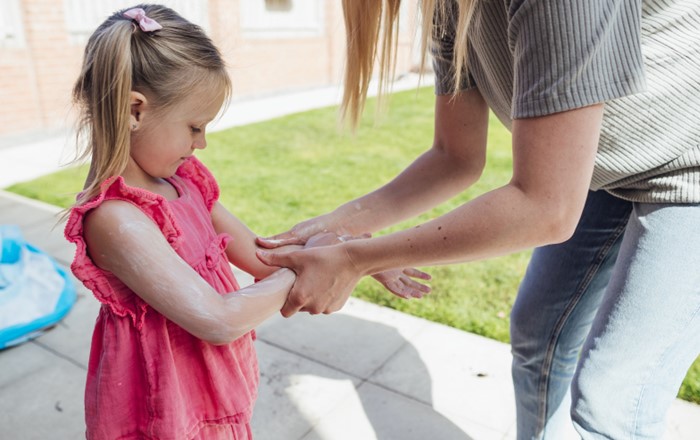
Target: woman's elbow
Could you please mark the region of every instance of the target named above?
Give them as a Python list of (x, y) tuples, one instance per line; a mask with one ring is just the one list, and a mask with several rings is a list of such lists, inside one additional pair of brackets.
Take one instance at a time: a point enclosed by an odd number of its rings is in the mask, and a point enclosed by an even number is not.
[(486, 163), (486, 159), (484, 155), (477, 155), (475, 154), (468, 157), (452, 157), (450, 160), (455, 172), (454, 174), (461, 182), (460, 186), (465, 188), (471, 185), (480, 179), (485, 168)]
[(523, 203), (519, 205), (523, 209), (521, 219), (526, 224), (525, 228), (530, 239), (530, 244), (534, 246), (542, 246), (562, 243), (569, 240), (574, 234), (579, 222), (585, 202), (585, 198), (566, 191), (553, 191), (549, 188), (541, 188), (530, 185), (523, 185), (514, 178), (508, 186), (517, 192), (518, 198)]
[(465, 175), (465, 179), (472, 183), (479, 180), (481, 177), (485, 168), (486, 162), (485, 156), (477, 156), (469, 159), (463, 166), (464, 173)]
[(543, 238), (546, 244), (559, 244), (568, 241), (574, 234), (580, 218), (581, 210), (576, 207), (564, 207), (560, 206), (550, 210), (545, 210), (544, 217), (547, 219), (542, 222), (547, 226), (544, 229), (545, 233)]
[(569, 224), (561, 224), (553, 228), (548, 239), (548, 244), (560, 244), (565, 242), (569, 240), (573, 235), (575, 231), (575, 224), (573, 227)]
[(486, 162), (486, 152), (485, 148), (470, 148), (468, 144), (458, 141), (449, 142), (443, 139), (439, 139), (435, 141), (429, 154), (438, 159), (439, 168), (443, 176), (449, 176), (454, 179), (462, 181), (461, 186), (469, 186), (480, 178), (485, 168)]

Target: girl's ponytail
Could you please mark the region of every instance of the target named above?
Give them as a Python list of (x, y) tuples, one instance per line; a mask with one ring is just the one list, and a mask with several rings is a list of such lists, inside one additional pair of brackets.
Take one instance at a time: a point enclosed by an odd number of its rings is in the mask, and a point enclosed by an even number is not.
[(131, 41), (135, 26), (128, 20), (118, 20), (114, 23), (106, 22), (92, 35), (85, 49), (85, 59), (82, 71), (73, 91), (74, 101), (80, 104), (82, 111), (78, 129), (78, 136), (88, 143), (80, 156), (81, 160), (92, 154), (90, 172), (83, 192), (78, 199), (78, 204), (90, 199), (98, 192), (100, 183), (107, 178), (121, 173), (128, 165), (130, 142), (130, 93), (132, 89), (132, 70)]

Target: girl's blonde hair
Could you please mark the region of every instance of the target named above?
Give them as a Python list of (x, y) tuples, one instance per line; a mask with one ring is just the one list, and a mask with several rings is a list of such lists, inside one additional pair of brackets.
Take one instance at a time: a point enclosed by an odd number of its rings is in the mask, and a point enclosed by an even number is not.
[(227, 99), (230, 95), (231, 82), (220, 52), (199, 26), (191, 23), (169, 8), (159, 5), (142, 4), (133, 7), (143, 9), (148, 17), (158, 22), (163, 28), (153, 32), (143, 32), (136, 22), (122, 14), (130, 8), (116, 12), (97, 28), (86, 45), (81, 73), (73, 89), (73, 99), (81, 111), (78, 126), (78, 141), (82, 148), (78, 159), (91, 158), (90, 170), (84, 191), (75, 204), (80, 205), (100, 192), (99, 186), (105, 179), (122, 173), (128, 164), (130, 151), (130, 91), (137, 91), (146, 96), (155, 112), (167, 111), (199, 86), (218, 87)]
[[(345, 70), (344, 92), (341, 108), (341, 118), (348, 120), (353, 128), (357, 126), (365, 104), (368, 88), (374, 69), (375, 62), (379, 55), (379, 91), (381, 97), (389, 80), (394, 76), (396, 61), (400, 4), (401, 0), (342, 0), (346, 32), (346, 44), (347, 56)], [(454, 66), (453, 85), (453, 94), (457, 93), (458, 89), (456, 85), (461, 84), (467, 67), (467, 33), (476, 0), (419, 0), (422, 17), (421, 52), (421, 72), (423, 71), (427, 52), (437, 39), (441, 38), (445, 28), (450, 27), (455, 14), (457, 19), (455, 26), (454, 48), (451, 60)]]

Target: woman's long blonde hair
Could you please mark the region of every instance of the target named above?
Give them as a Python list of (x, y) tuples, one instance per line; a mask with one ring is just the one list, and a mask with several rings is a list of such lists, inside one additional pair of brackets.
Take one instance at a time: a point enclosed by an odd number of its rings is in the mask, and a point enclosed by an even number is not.
[[(342, 0), (346, 32), (346, 44), (347, 56), (345, 69), (344, 92), (341, 108), (341, 118), (350, 122), (352, 129), (357, 126), (363, 110), (370, 81), (378, 57), (380, 97), (386, 90), (386, 84), (394, 77), (397, 51), (400, 0)], [(461, 84), (467, 63), (467, 33), (476, 0), (419, 0), (422, 17), (421, 52), (421, 72), (423, 71), (427, 52), (436, 39), (441, 37), (441, 32), (453, 18), (452, 14), (457, 14), (452, 62), (454, 67), (453, 85)], [(455, 85), (452, 92), (458, 92)]]
[(141, 4), (134, 7), (143, 9), (148, 17), (157, 21), (163, 28), (154, 32), (143, 32), (133, 20), (122, 15), (128, 8), (115, 13), (96, 29), (86, 45), (81, 73), (73, 88), (73, 98), (80, 111), (78, 126), (79, 160), (91, 157), (90, 171), (85, 188), (75, 204), (80, 205), (99, 193), (101, 183), (108, 178), (122, 173), (128, 164), (130, 149), (130, 91), (135, 90), (145, 95), (156, 112), (164, 111), (182, 100), (198, 86), (219, 87), (226, 97), (230, 95), (231, 83), (223, 60), (218, 50), (200, 27), (187, 21), (171, 9), (160, 5)]

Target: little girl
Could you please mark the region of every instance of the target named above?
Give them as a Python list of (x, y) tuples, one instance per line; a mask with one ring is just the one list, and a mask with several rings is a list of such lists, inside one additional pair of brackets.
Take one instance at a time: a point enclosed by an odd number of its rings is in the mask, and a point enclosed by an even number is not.
[[(253, 345), (253, 328), (281, 308), (296, 277), (290, 270), (267, 267), (256, 258), (255, 235), (217, 201), (220, 190), (211, 174), (193, 155), (194, 150), (206, 148), (205, 127), (218, 114), (232, 87), (219, 51), (201, 30), (164, 6), (142, 5), (110, 16), (94, 33), (86, 46), (82, 71), (72, 93), (82, 112), (81, 131), (87, 135), (85, 156), (91, 156), (91, 166), (85, 186), (69, 216), (64, 235), (78, 247), (71, 269), (102, 304), (93, 335), (85, 395), (87, 439), (247, 439), (252, 436), (249, 424), (258, 386), (258, 367)], [(229, 261), (262, 281), (239, 291)], [(404, 292), (393, 290), (402, 296), (421, 296), (425, 286), (403, 282)], [(405, 280), (404, 274), (384, 274), (385, 281)], [(329, 244), (328, 238), (316, 238), (316, 244)]]

